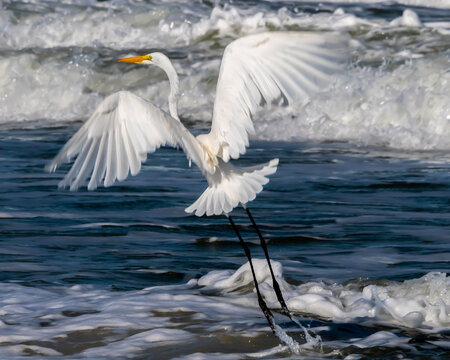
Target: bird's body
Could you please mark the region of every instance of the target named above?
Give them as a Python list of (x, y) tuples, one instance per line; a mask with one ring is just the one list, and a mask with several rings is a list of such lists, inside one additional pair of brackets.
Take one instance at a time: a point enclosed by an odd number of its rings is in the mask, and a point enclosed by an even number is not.
[(334, 50), (342, 45), (342, 39), (334, 36), (328, 37), (311, 33), (291, 32), (273, 32), (247, 36), (236, 40), (226, 47), (221, 66), (214, 107), (211, 132), (194, 137), (184, 126), (178, 117), (177, 102), (180, 92), (178, 76), (170, 60), (161, 52), (119, 60), (125, 62), (155, 65), (166, 71), (171, 87), (169, 98), (169, 114), (143, 99), (127, 91), (121, 91), (108, 96), (99, 106), (90, 118), (68, 142), (47, 168), (53, 172), (59, 165), (76, 157), (74, 164), (59, 186), (75, 190), (90, 177), (87, 187), (91, 191), (100, 185), (109, 186), (115, 182), (124, 180), (129, 173), (136, 176), (148, 154), (165, 145), (182, 148), (190, 161), (196, 164), (208, 181), (208, 189), (185, 211), (194, 212), (197, 216), (227, 214), (240, 203), (244, 204), (254, 199), (268, 181), (267, 177), (277, 170), (278, 158), (265, 164), (248, 168), (238, 168), (230, 164), (230, 158), (235, 159), (244, 154), (249, 143), (249, 137), (254, 131), (252, 116), (261, 104), (283, 101), (289, 103), (308, 98), (327, 78), (327, 73), (336, 69), (339, 54)]

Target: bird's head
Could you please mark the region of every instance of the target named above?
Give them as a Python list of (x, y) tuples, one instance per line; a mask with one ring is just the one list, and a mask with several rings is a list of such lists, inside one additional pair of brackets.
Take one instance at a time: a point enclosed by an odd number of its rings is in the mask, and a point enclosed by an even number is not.
[(152, 54), (147, 54), (147, 55), (131, 57), (123, 58), (119, 59), (118, 62), (134, 63), (145, 64), (152, 64), (153, 57)]
[(119, 62), (130, 63), (144, 64), (149, 65), (153, 65), (163, 70), (166, 74), (170, 83), (169, 105), (169, 109), (170, 115), (179, 120), (176, 107), (177, 101), (180, 94), (179, 84), (179, 80), (175, 69), (172, 64), (170, 60), (167, 56), (160, 52), (155, 52), (144, 55), (132, 57), (123, 58), (118, 60)]
[(153, 65), (160, 66), (160, 63), (166, 60), (167, 58), (164, 54), (157, 52), (153, 52), (155, 53), (150, 53), (145, 55), (132, 57), (123, 58), (118, 60), (118, 62), (133, 63), (143, 64), (148, 65)]

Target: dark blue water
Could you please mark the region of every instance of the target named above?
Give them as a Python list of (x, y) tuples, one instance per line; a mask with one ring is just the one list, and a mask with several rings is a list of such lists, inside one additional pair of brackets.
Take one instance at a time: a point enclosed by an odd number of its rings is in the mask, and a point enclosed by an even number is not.
[[(1, 176), (0, 199), (1, 265), (0, 281), (13, 281), (38, 286), (89, 283), (121, 290), (137, 289), (153, 285), (181, 283), (212, 270), (234, 268), (244, 262), (244, 255), (225, 217), (198, 218), (183, 211), (207, 186), (197, 167), (190, 168), (183, 153), (167, 147), (150, 156), (141, 174), (112, 187), (91, 192), (84, 190), (74, 192), (56, 189), (64, 170), (55, 174), (46, 174), (43, 169), (46, 163), (77, 128), (79, 124), (67, 127), (8, 131), (1, 134)], [(449, 230), (450, 226), (449, 167), (440, 153), (404, 154), (380, 149), (356, 148), (344, 143), (307, 143), (255, 142), (240, 164), (246, 166), (276, 157), (280, 158), (280, 167), (263, 193), (249, 205), (257, 222), (269, 241), (272, 257), (285, 263), (285, 275), (297, 281), (324, 279), (339, 282), (358, 277), (398, 280), (416, 278), (431, 271), (447, 272), (450, 268)], [(261, 256), (256, 236), (241, 208), (232, 213), (246, 238), (254, 244), (255, 255)], [(157, 269), (165, 271), (157, 274), (142, 273), (141, 269)]]
[[(162, 149), (150, 157), (140, 174), (112, 187), (92, 192), (81, 190), (76, 193), (56, 188), (63, 173), (47, 174), (43, 170), (46, 163), (80, 125), (76, 124), (66, 127), (5, 131), (0, 134), (1, 169), (0, 182), (0, 282), (17, 284), (38, 289), (66, 289), (78, 284), (121, 294), (154, 286), (180, 285), (215, 270), (236, 269), (247, 261), (225, 217), (200, 218), (185, 214), (184, 210), (207, 185), (197, 168), (190, 169), (183, 153), (172, 149)], [(436, 152), (408, 154), (372, 148), (360, 148), (344, 143), (293, 143), (256, 141), (239, 164), (249, 165), (277, 157), (281, 159), (279, 169), (263, 192), (249, 206), (267, 239), (272, 258), (283, 263), (285, 280), (292, 284), (322, 281), (353, 284), (357, 286), (418, 278), (430, 272), (448, 272), (450, 268), (449, 231), (450, 176), (444, 154)], [(366, 328), (364, 326), (316, 321), (313, 316), (308, 322), (311, 327), (326, 326), (321, 335), (324, 341), (349, 341), (353, 338), (369, 336), (385, 327)], [(263, 257), (256, 235), (242, 209), (236, 209), (232, 214), (255, 257)], [(66, 355), (94, 345), (77, 337), (69, 343), (37, 343), (56, 348)], [(443, 347), (399, 352), (390, 347), (386, 358), (421, 351), (419, 358), (449, 355)], [(444, 330), (438, 335), (425, 335), (405, 330), (418, 347), (431, 344), (426, 341), (449, 339)], [(200, 342), (197, 346), (206, 353), (213, 350), (228, 352), (226, 345), (212, 343), (208, 346)], [(384, 358), (378, 346), (356, 352), (372, 358)], [(84, 312), (72, 307), (69, 297), (64, 314), (71, 317)], [(253, 346), (276, 346), (276, 342), (255, 338)], [(172, 358), (173, 352), (161, 347), (158, 352), (162, 358)], [(341, 355), (356, 353), (350, 345), (340, 350)], [(291, 324), (281, 322), (284, 328), (294, 330)], [(38, 305), (38, 315), (47, 313)], [(251, 351), (242, 345), (239, 351)], [(81, 341), (86, 345), (75, 345)]]

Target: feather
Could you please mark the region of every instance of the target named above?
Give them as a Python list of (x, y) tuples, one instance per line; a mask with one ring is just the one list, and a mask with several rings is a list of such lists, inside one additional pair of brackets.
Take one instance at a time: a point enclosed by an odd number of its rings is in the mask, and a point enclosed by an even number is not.
[(198, 216), (207, 215), (219, 215), (229, 212), (240, 203), (244, 204), (254, 199), (258, 193), (262, 191), (264, 185), (269, 182), (267, 176), (276, 172), (278, 164), (278, 159), (274, 159), (267, 163), (256, 166), (245, 168), (238, 168), (219, 159), (218, 167), (215, 174), (206, 175), (209, 185), (199, 198), (190, 206), (184, 210), (188, 213), (194, 213)]
[(70, 186), (71, 190), (76, 190), (87, 177), (91, 176), (88, 186), (88, 190), (93, 190), (103, 182), (104, 187), (111, 186), (116, 180), (123, 181), (130, 173), (135, 176), (140, 170), (142, 161), (145, 161), (147, 152), (152, 152), (166, 144), (182, 147), (186, 154), (205, 174), (210, 168), (204, 161), (204, 151), (199, 143), (195, 138), (180, 122), (142, 98), (125, 91), (121, 91), (106, 97), (91, 117), (68, 142), (54, 159), (46, 168), (50, 171), (55, 171), (62, 163), (70, 161), (71, 157), (77, 157), (71, 169), (60, 183), (61, 187)]
[[(248, 144), (248, 137), (254, 131), (251, 117), (262, 103), (274, 103), (285, 97), (289, 103), (310, 97), (328, 81), (330, 72), (337, 70), (345, 57), (343, 50), (346, 46), (347, 38), (332, 34), (324, 35), (307, 32), (270, 32), (247, 36), (234, 41), (226, 47), (222, 61), (216, 93), (211, 131), (208, 135), (220, 144), (219, 149), (228, 144), (227, 154), (232, 158), (238, 158), (240, 154), (245, 153), (245, 149)], [(225, 161), (230, 160), (224, 156)]]

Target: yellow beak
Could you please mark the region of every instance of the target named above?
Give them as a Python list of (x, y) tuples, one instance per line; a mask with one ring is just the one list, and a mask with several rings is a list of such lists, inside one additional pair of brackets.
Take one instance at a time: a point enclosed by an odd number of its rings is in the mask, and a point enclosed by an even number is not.
[(118, 62), (135, 63), (140, 63), (144, 61), (144, 60), (148, 60), (151, 61), (152, 59), (153, 58), (149, 55), (143, 55), (145, 56), (140, 56), (124, 58), (118, 60)]

